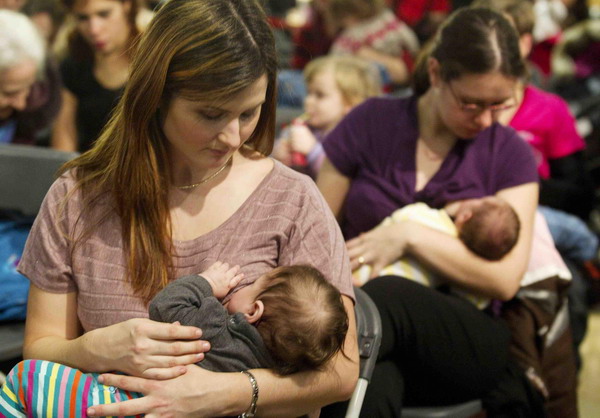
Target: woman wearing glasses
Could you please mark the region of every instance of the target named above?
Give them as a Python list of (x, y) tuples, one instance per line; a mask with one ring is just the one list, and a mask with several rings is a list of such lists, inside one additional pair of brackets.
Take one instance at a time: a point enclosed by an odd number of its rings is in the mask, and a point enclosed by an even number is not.
[[(505, 18), (491, 10), (467, 8), (455, 12), (444, 25), (417, 71), (414, 96), (402, 99), (386, 98), (371, 99), (351, 112), (330, 134), (323, 145), (327, 156), (317, 182), (328, 203), (340, 221), (354, 269), (367, 262), (375, 273), (402, 255), (410, 254), (438, 271), (450, 282), (471, 292), (494, 299), (509, 300), (516, 294), (529, 259), (534, 214), (538, 198), (538, 180), (534, 158), (529, 146), (511, 129), (496, 123), (500, 114), (514, 105), (517, 82), (525, 73), (515, 30)], [(397, 276), (388, 276), (369, 281), (364, 287), (378, 306), (383, 320), (383, 340), (378, 364), (366, 395), (364, 410), (365, 416), (399, 416), (403, 405), (452, 404), (481, 397), (489, 416), (536, 416), (537, 399), (527, 399), (529, 387), (518, 370), (507, 358), (508, 331), (491, 316), (456, 297), (429, 289)], [(433, 207), (455, 209), (462, 205), (450, 203), (490, 195), (498, 196), (512, 205), (521, 220), (521, 234), (515, 247), (502, 261), (490, 262), (473, 256), (459, 240), (412, 222), (405, 222), (382, 228), (374, 228), (395, 209), (414, 202), (424, 202)]]

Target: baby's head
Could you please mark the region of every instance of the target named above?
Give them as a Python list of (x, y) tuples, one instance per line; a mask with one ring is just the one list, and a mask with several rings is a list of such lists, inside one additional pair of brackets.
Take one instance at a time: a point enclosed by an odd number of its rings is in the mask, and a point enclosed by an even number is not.
[(460, 238), (467, 247), (476, 254), (488, 260), (500, 260), (512, 249), (518, 240), (520, 228), (519, 217), (509, 203), (495, 196), (489, 196), (484, 198), (470, 199), (463, 201), (457, 210), (455, 217), (455, 222)]
[(328, 0), (327, 4), (329, 12), (333, 20), (339, 23), (342, 27), (349, 27), (355, 24), (372, 18), (380, 14), (386, 7), (385, 0)]
[(282, 376), (304, 370), (318, 370), (339, 351), (342, 350), (348, 327), (348, 319), (339, 290), (329, 283), (317, 269), (307, 266), (285, 266), (276, 268), (258, 279), (252, 284), (241, 289), (232, 295), (226, 306), (230, 313), (243, 312), (250, 323), (254, 323), (275, 362), (274, 370)]
[(307, 87), (308, 93), (304, 103), (307, 117), (307, 123), (314, 128), (327, 131), (332, 130), (351, 109), (370, 97), (382, 94), (382, 83), (378, 72), (372, 63), (358, 57), (349, 56), (325, 56), (314, 59), (305, 67), (304, 76)]

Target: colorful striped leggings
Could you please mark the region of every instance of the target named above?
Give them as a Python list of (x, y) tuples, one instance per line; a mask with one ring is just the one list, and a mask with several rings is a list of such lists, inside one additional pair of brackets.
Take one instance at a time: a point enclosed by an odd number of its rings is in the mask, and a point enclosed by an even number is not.
[(0, 391), (0, 417), (41, 417), (45, 418), (80, 417), (86, 417), (86, 411), (89, 406), (100, 404), (107, 404), (142, 397), (142, 394), (122, 390), (101, 384), (97, 380), (99, 374), (93, 373), (84, 373), (78, 370), (56, 363), (39, 360), (26, 360), (17, 364), (8, 375), (5, 384)]

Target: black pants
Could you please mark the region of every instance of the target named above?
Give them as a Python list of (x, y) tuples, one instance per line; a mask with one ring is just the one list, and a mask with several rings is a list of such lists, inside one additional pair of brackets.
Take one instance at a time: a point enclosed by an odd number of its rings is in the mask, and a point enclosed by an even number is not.
[[(504, 381), (503, 387), (512, 387), (515, 379), (520, 380), (520, 375), (509, 364), (508, 354), (509, 332), (505, 325), (475, 308), (472, 304), (457, 297), (444, 294), (403, 278), (391, 276), (378, 278), (367, 283), (363, 288), (375, 302), (382, 318), (383, 336), (377, 365), (367, 390), (361, 413), (365, 417), (400, 417), (402, 405), (447, 405), (478, 398), (486, 399)], [(346, 406), (338, 404), (324, 409), (321, 416), (342, 416)], [(491, 408), (501, 410), (505, 393), (491, 396)]]

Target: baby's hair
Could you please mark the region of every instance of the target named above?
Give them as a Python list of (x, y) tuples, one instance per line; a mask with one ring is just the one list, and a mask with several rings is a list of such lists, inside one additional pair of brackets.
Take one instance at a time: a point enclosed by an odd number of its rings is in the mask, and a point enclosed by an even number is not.
[(371, 18), (381, 13), (386, 8), (385, 0), (328, 0), (327, 4), (332, 17), (334, 19), (339, 22), (341, 20), (347, 17), (353, 17), (362, 20)]
[(316, 75), (328, 70), (332, 70), (337, 87), (340, 91), (346, 103), (352, 106), (356, 106), (369, 97), (377, 96), (382, 94), (382, 84), (379, 73), (372, 63), (359, 57), (348, 55), (330, 55), (317, 58), (309, 62), (305, 68), (304, 73), (305, 81), (308, 85)]
[(470, 219), (464, 223), (460, 230), (459, 237), (468, 248), (476, 254), (489, 260), (496, 261), (501, 259), (512, 250), (518, 240), (520, 229), (520, 221), (518, 216), (510, 204), (499, 199), (492, 201), (485, 200), (476, 210), (474, 210)]
[(320, 370), (338, 351), (342, 350), (348, 327), (348, 318), (339, 290), (329, 283), (317, 269), (309, 266), (283, 266), (275, 269), (267, 274), (267, 287), (256, 297), (264, 303), (264, 313), (256, 326), (266, 346), (269, 350), (275, 362), (274, 370), (281, 375), (285, 375), (306, 370)]

